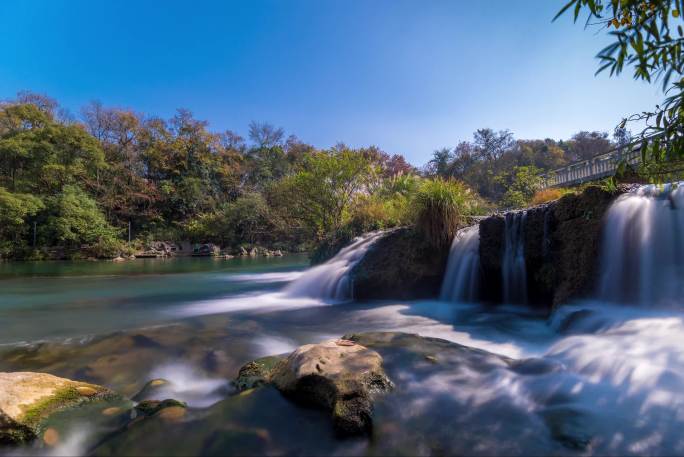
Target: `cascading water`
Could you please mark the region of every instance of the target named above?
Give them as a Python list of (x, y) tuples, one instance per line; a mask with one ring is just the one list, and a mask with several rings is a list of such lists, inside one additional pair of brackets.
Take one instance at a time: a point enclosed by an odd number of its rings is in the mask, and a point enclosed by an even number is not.
[(506, 303), (519, 303), (523, 304), (527, 303), (527, 278), (524, 251), (524, 226), (527, 213), (524, 211), (507, 213), (505, 217), (505, 240), (504, 251), (502, 261), (502, 279), (503, 301)]
[(386, 231), (377, 231), (369, 233), (357, 238), (348, 246), (344, 248), (330, 260), (323, 264), (306, 271), (301, 277), (290, 284), (283, 290), (287, 296), (329, 299), (336, 301), (342, 301), (352, 299), (352, 285), (349, 275), (350, 271), (363, 257), (372, 244), (384, 235)]
[(460, 230), (455, 236), (451, 246), (448, 262), (441, 289), (440, 299), (447, 301), (460, 302), (475, 302), (478, 298), (479, 276), (479, 224)]
[(684, 188), (681, 184), (653, 185), (642, 186), (635, 191), (620, 196), (608, 211), (604, 230), (600, 295), (606, 301), (647, 305), (681, 304), (684, 293)]

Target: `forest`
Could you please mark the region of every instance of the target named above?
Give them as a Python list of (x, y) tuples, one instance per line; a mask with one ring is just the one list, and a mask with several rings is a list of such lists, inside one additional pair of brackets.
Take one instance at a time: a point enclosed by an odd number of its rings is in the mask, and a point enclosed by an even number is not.
[(25, 91), (0, 105), (0, 257), (10, 259), (75, 258), (85, 257), (106, 258), (133, 252), (154, 240), (185, 240), (195, 243), (214, 243), (228, 250), (259, 245), (286, 251), (309, 251), (323, 240), (348, 239), (366, 231), (417, 223), (430, 207), (446, 201), (459, 207), (457, 218), (486, 213), (495, 209), (517, 208), (560, 196), (562, 188), (540, 193), (540, 173), (601, 153), (631, 140), (628, 130), (619, 129), (612, 133), (582, 130), (567, 140), (520, 140), (507, 130), (478, 129), (470, 140), (436, 150), (426, 165), (414, 167), (400, 154), (390, 154), (375, 146), (352, 148), (340, 143), (328, 149), (319, 149), (268, 123), (250, 122), (246, 139), (230, 130), (216, 132), (186, 109), (179, 109), (170, 120), (91, 102), (75, 117), (49, 96)]

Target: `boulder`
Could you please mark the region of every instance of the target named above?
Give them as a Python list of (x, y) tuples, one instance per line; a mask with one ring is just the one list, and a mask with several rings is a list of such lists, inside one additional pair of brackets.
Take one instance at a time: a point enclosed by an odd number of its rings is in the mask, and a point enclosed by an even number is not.
[(436, 297), (439, 293), (449, 253), (449, 248), (435, 248), (426, 243), (422, 236), (411, 228), (399, 228), (388, 233), (374, 242), (365, 255), (350, 271), (353, 287), (353, 298), (358, 299), (383, 299), (388, 298), (403, 299)]
[(341, 436), (368, 434), (372, 430), (373, 394), (390, 390), (393, 386), (382, 367), (382, 358), (378, 353), (352, 341), (346, 340), (330, 340), (322, 343), (306, 345), (299, 348), (286, 358), (273, 358), (259, 359), (244, 366), (240, 371), (237, 382), (238, 388), (247, 388), (269, 383), (273, 384), (283, 394), (301, 404), (332, 411), (335, 430)]
[(285, 358), (282, 356), (267, 356), (248, 363), (240, 369), (236, 380), (235, 385), (238, 390), (242, 391), (261, 386), (270, 383), (274, 371)]
[(59, 412), (93, 402), (111, 400), (120, 398), (117, 394), (104, 387), (87, 383), (74, 381), (44, 373), (22, 372), (0, 373), (0, 444), (20, 444), (29, 442), (42, 432), (42, 426), (51, 416)]

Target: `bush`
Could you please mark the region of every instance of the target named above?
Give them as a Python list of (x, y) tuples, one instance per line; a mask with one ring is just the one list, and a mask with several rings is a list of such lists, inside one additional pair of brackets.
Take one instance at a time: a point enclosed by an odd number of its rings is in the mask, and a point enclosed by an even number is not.
[(463, 222), (473, 202), (478, 199), (462, 182), (438, 178), (431, 180), (425, 180), (421, 185), (413, 201), (416, 227), (423, 235), (427, 241), (435, 247), (448, 245)]
[(557, 200), (563, 196), (569, 193), (574, 192), (570, 189), (564, 188), (550, 188), (537, 191), (532, 198), (531, 205), (538, 205), (549, 202)]

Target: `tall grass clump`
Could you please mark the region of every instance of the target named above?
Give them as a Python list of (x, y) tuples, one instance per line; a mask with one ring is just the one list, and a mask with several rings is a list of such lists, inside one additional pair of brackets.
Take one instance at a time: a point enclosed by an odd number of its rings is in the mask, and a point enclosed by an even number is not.
[(464, 216), (468, 213), (472, 202), (478, 198), (462, 183), (458, 181), (436, 178), (423, 181), (413, 200), (416, 227), (423, 235), (427, 241), (435, 247), (439, 247), (448, 245), (464, 221)]

